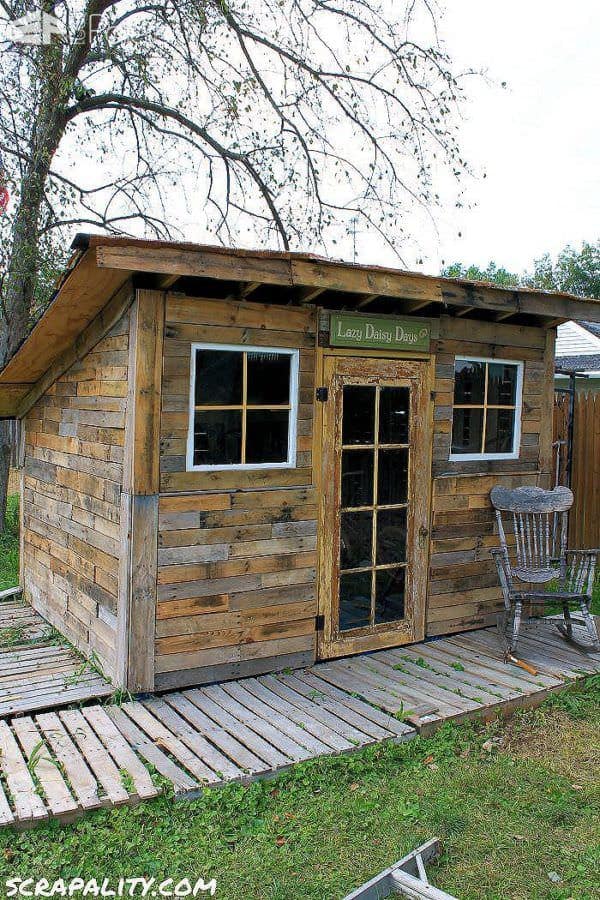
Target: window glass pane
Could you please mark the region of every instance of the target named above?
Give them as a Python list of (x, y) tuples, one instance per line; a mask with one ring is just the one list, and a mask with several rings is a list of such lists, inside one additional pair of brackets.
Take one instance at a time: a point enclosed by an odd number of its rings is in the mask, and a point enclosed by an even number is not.
[(453, 415), (452, 453), (482, 453), (483, 409), (455, 409)]
[(455, 377), (454, 404), (483, 404), (485, 395), (485, 363), (468, 360), (461, 360), (457, 359), (455, 362)]
[(194, 465), (222, 465), (239, 464), (241, 460), (241, 447), (242, 413), (237, 410), (203, 410), (195, 412), (194, 427)]
[(198, 349), (196, 353), (196, 369), (195, 404), (215, 406), (224, 405), (242, 405), (242, 379), (243, 357), (242, 352)]
[(410, 389), (406, 387), (382, 387), (380, 393), (379, 430), (379, 442), (384, 444), (395, 443), (408, 443), (409, 427), (409, 411)]
[(375, 624), (400, 620), (404, 618), (405, 574), (405, 568), (381, 570), (376, 572), (375, 620)]
[(342, 507), (349, 507), (368, 506), (373, 504), (373, 484), (374, 450), (343, 450), (342, 455), (342, 472), (341, 503)]
[(291, 356), (286, 354), (252, 352), (247, 354), (247, 404), (252, 405), (288, 405), (290, 401), (290, 378)]
[(367, 626), (370, 624), (371, 602), (371, 588), (372, 576), (370, 571), (361, 573), (343, 574), (340, 578), (340, 597), (339, 604), (340, 630), (344, 631), (349, 629)]
[(406, 558), (406, 537), (407, 515), (406, 508), (379, 510), (377, 514), (377, 556), (376, 563), (380, 565), (405, 562)]
[(344, 445), (361, 444), (374, 444), (375, 387), (346, 385), (343, 389), (343, 414), (342, 441)]
[(492, 409), (487, 410), (485, 449), (485, 453), (509, 453), (513, 451), (513, 440), (515, 416), (514, 410), (498, 409)]
[(342, 569), (358, 568), (372, 565), (372, 526), (373, 512), (362, 512), (342, 513), (341, 521), (340, 565)]
[(488, 367), (488, 394), (487, 403), (493, 405), (516, 405), (517, 366), (508, 364), (496, 363), (490, 363)]
[(288, 444), (289, 410), (254, 410), (248, 409), (247, 413), (246, 430), (246, 464), (269, 463), (279, 463), (286, 462), (288, 458)]
[(408, 489), (408, 449), (386, 450), (379, 450), (378, 473), (378, 505), (405, 503), (407, 499)]

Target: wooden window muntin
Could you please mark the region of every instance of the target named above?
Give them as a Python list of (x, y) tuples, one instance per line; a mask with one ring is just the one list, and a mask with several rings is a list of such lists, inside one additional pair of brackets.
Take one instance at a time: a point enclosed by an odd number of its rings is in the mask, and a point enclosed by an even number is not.
[[(191, 343), (189, 403), (189, 421), (186, 454), (187, 471), (243, 470), (293, 468), (296, 464), (296, 444), (299, 366), (299, 351), (295, 349), (240, 345), (230, 345), (207, 343)], [(195, 414), (199, 411), (217, 412), (222, 411), (239, 411), (241, 415), (241, 463), (222, 463), (194, 464), (195, 444)], [(240, 404), (196, 404), (196, 364), (197, 352), (202, 350), (237, 353), (242, 355), (242, 397)], [(279, 462), (246, 463), (247, 437), (247, 412), (260, 411), (288, 411), (288, 422), (287, 459)], [(270, 354), (289, 357), (290, 361), (289, 395), (287, 404), (251, 404), (247, 403), (248, 387), (248, 354)]]
[[(471, 356), (456, 356), (454, 367), (454, 398), (456, 394), (456, 385), (457, 363), (462, 362), (482, 363), (485, 367), (484, 376), (484, 394), (482, 403), (460, 403), (453, 402), (453, 415), (450, 460), (463, 461), (476, 460), (517, 459), (519, 454), (521, 427), (523, 373), (524, 365), (522, 361), (496, 358), (487, 358)], [(482, 411), (482, 424), (480, 452), (463, 452), (453, 449), (453, 444), (455, 424), (455, 411), (460, 409), (477, 410)], [(512, 441), (512, 450), (505, 452), (486, 452), (485, 448), (488, 411), (492, 409), (513, 411), (514, 415)], [(489, 371), (490, 365), (512, 366), (516, 371), (515, 395), (513, 404), (498, 404), (488, 403)]]

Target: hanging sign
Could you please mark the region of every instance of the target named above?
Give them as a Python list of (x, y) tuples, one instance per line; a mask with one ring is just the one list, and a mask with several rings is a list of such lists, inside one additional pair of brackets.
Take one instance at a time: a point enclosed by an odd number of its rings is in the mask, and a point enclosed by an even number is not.
[(411, 320), (385, 316), (355, 315), (344, 312), (340, 313), (332, 313), (330, 319), (330, 346), (399, 350), (428, 351), (430, 347), (431, 327), (429, 321)]

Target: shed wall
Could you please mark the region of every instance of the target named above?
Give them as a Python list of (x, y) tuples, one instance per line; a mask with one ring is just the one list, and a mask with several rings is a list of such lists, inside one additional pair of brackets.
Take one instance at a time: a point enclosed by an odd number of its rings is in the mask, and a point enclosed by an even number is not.
[(116, 635), (120, 533), (120, 512), (128, 380), (129, 318), (128, 311), (82, 360), (73, 365), (50, 386), (25, 417), (25, 447), (23, 493), (23, 564), (25, 598), (85, 654), (96, 656), (108, 677), (114, 677), (116, 666)]
[[(193, 299), (167, 296), (162, 393), (157, 614), (155, 657), (156, 687), (208, 681), (303, 664), (314, 660), (316, 600), (316, 535), (317, 505), (313, 466), (313, 409), (317, 311), (207, 299)], [(297, 433), (297, 468), (242, 471), (186, 472), (185, 453), (188, 424), (191, 342), (294, 348), (300, 350), (299, 401)]]
[[(489, 550), (498, 545), (494, 516), (488, 493), (498, 482), (508, 487), (530, 484), (550, 487), (553, 395), (554, 330), (442, 317), (436, 350), (431, 547), (426, 633), (431, 636), (492, 624), (502, 603), (497, 574)], [(454, 362), (456, 354), (524, 361), (522, 421), (520, 454), (518, 460), (459, 462), (449, 460), (451, 442)]]

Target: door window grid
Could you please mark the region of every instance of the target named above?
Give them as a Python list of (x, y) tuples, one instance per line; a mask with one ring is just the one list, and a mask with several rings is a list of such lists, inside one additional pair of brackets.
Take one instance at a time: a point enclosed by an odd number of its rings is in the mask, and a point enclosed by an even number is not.
[[(373, 512), (371, 535), (371, 565), (346, 568), (340, 568), (340, 576), (350, 574), (371, 573), (371, 603), (369, 627), (375, 626), (376, 608), (377, 572), (396, 569), (407, 569), (407, 560), (389, 563), (377, 564), (377, 540), (378, 510), (408, 510), (408, 501), (399, 503), (385, 504), (378, 504), (379, 450), (409, 450), (410, 443), (385, 443), (379, 441), (380, 427), (380, 409), (381, 389), (386, 385), (375, 385), (375, 405), (374, 442), (366, 444), (341, 444), (341, 451), (358, 452), (370, 449), (374, 453), (373, 464), (372, 484), (373, 492), (373, 503), (369, 505), (349, 506), (340, 506), (340, 514), (359, 512)], [(407, 498), (410, 494), (410, 484), (407, 483)], [(409, 477), (407, 470), (407, 482)]]

